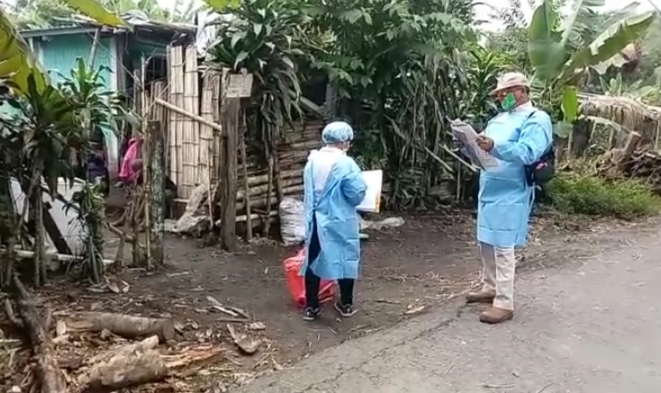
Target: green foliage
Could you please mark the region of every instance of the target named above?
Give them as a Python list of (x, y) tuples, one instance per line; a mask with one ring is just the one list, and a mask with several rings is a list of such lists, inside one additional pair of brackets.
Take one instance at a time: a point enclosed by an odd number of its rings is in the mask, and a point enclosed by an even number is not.
[(105, 219), (105, 203), (103, 198), (97, 187), (93, 184), (85, 182), (80, 191), (75, 192), (70, 203), (66, 207), (67, 210), (72, 208), (77, 211), (77, 216), (76, 220), (80, 226), (83, 245), (82, 273), (89, 278), (92, 284), (100, 284), (104, 269), (103, 258), (103, 248), (104, 244), (103, 235), (103, 231), (107, 226), (107, 222)]
[[(38, 84), (35, 80), (35, 74), (28, 74), (27, 87), (20, 95), (2, 97), (15, 110), (0, 115), (0, 179), (16, 179), (30, 202), (30, 220), (35, 223), (35, 228), (42, 228), (41, 205), (42, 181), (46, 186), (46, 190), (53, 196), (57, 196), (57, 185), (60, 178), (72, 183), (74, 178), (74, 161), (85, 162), (86, 153), (92, 150), (92, 134), (100, 131), (100, 126), (116, 127), (118, 119), (124, 119), (128, 114), (121, 105), (115, 94), (105, 91), (100, 76), (100, 70), (90, 71), (81, 59), (60, 86)], [(82, 192), (77, 194), (74, 202), (81, 206), (78, 218), (89, 235), (85, 242), (86, 271), (94, 282), (98, 282), (103, 272), (101, 260), (102, 236), (97, 228), (102, 228), (103, 202), (91, 185), (85, 184)], [(26, 216), (26, 208), (21, 212), (14, 212), (12, 206), (5, 206), (5, 211), (1, 213), (0, 233), (10, 233), (1, 240), (5, 246), (23, 243), (25, 231), (22, 224)], [(44, 272), (43, 263), (43, 231), (37, 231), (34, 243), (36, 257), (34, 275), (35, 284), (39, 285)], [(0, 273), (6, 282), (11, 276), (12, 264), (8, 263)], [(76, 149), (80, 153), (75, 161), (73, 153)]]
[[(226, 13), (218, 23), (220, 30), (208, 57), (211, 62), (237, 70), (245, 69), (256, 76), (248, 112), (249, 130), (257, 132), (257, 138), (269, 151), (284, 125), (300, 116), (299, 102), (302, 84), (309, 82), (303, 75), (318, 83), (328, 83), (339, 96), (338, 108), (331, 108), (334, 117), (348, 120), (357, 132), (353, 152), (365, 166), (383, 168), (394, 186), (390, 205), (402, 208), (424, 205), (427, 192), (454, 171), (453, 154), (449, 148), (447, 117), (459, 117), (471, 112), (481, 119), (488, 106), (482, 91), (476, 94), (474, 89), (492, 83), (497, 63), (485, 53), (469, 54), (478, 39), (470, 27), (473, 18), (472, 1), (454, 0), (428, 2), (397, 0), (339, 0), (331, 2), (276, 0), (248, 0), (236, 5), (228, 1), (206, 1), (218, 11)], [(475, 62), (469, 74), (465, 71)]]
[[(327, 72), (330, 82), (340, 94), (337, 117), (348, 120), (357, 131), (353, 153), (369, 167), (382, 167), (392, 187), (387, 205), (398, 208), (433, 207), (437, 202), (430, 191), (455, 173), (455, 158), (449, 147), (447, 120), (473, 112), (479, 118), (484, 108), (471, 108), (471, 103), (480, 101), (481, 97), (473, 94), (468, 67), (474, 60), (468, 49), (474, 49), (478, 38), (470, 26), (473, 21), (472, 2), (463, 0), (425, 2), (400, 0), (358, 1), (340, 0), (326, 3), (312, 3), (307, 11), (312, 19), (310, 25), (327, 39), (323, 51), (317, 54), (315, 66)], [(472, 69), (473, 74), (479, 77), (481, 70)], [(491, 74), (488, 68), (482, 77)]]
[[(11, 162), (7, 162), (14, 177), (26, 180), (34, 188), (42, 176), (52, 196), (56, 193), (58, 177), (72, 178), (73, 174), (70, 164), (71, 160), (71, 150), (68, 146), (79, 146), (82, 142), (76, 122), (75, 111), (80, 109), (64, 98), (59, 89), (50, 85), (40, 88), (35, 82), (31, 75), (28, 80), (28, 88), (24, 97), (13, 97), (7, 100), (8, 104), (17, 110), (0, 118), (3, 127), (7, 145), (3, 144), (3, 148), (13, 146), (13, 150), (6, 153), (12, 157)], [(24, 189), (27, 196), (31, 191)]]
[(550, 182), (548, 188), (548, 193), (555, 208), (562, 212), (573, 214), (583, 214), (587, 215), (613, 217), (630, 220), (635, 218), (654, 215), (661, 211), (661, 198), (654, 194), (649, 186), (634, 180), (623, 179), (613, 180), (607, 180), (595, 176), (581, 175), (561, 174)]
[(597, 15), (595, 8), (604, 5), (604, 0), (575, 0), (572, 5), (572, 12), (562, 21), (553, 0), (545, 0), (535, 9), (529, 29), (529, 55), (534, 71), (534, 78), (533, 82), (539, 101), (549, 105), (559, 102), (563, 113), (560, 129), (567, 129), (569, 124), (575, 121), (578, 110), (577, 87), (581, 86), (590, 69), (601, 69), (604, 62), (611, 62), (626, 46), (645, 34), (655, 17), (653, 12), (614, 14), (604, 22), (609, 24), (603, 32), (597, 34), (593, 24)]
[(503, 72), (509, 68), (506, 62), (504, 63), (497, 52), (489, 52), (479, 48), (475, 48), (470, 53), (472, 58), (469, 64), (468, 72), (469, 92), (469, 102), (467, 110), (471, 111), (468, 116), (475, 126), (480, 128), (484, 128), (489, 119), (499, 111), (493, 99), (489, 95), (489, 93), (497, 83), (497, 77)]
[(59, 89), (75, 112), (84, 146), (90, 140), (93, 135), (102, 135), (101, 127), (107, 127), (119, 135), (126, 123), (137, 127), (140, 123), (136, 114), (126, 109), (118, 93), (106, 89), (101, 72), (109, 70), (105, 67), (99, 67), (92, 69), (87, 66), (82, 58), (77, 58), (75, 67), (70, 70), (69, 76), (60, 75), (64, 82), (60, 84)]
[(245, 0), (236, 8), (227, 8), (233, 18), (221, 17), (216, 23), (218, 27), (218, 39), (209, 48), (209, 60), (213, 63), (238, 71), (244, 69), (253, 74), (255, 81), (248, 111), (249, 129), (255, 132), (256, 139), (264, 142), (267, 156), (270, 152), (284, 127), (302, 114), (299, 104), (301, 90), (298, 70), (298, 65), (310, 62), (309, 48), (314, 47), (314, 42), (305, 33), (306, 17), (295, 3), (285, 1)]
[(20, 29), (39, 29), (48, 28), (72, 17), (72, 9), (105, 25), (114, 26), (121, 26), (125, 24), (118, 15), (130, 12), (135, 13), (141, 13), (150, 20), (174, 23), (193, 23), (195, 15), (200, 8), (196, 1), (173, 0), (167, 7), (162, 6), (157, 0), (99, 0), (95, 1), (85, 0), (17, 0), (11, 5), (6, 5), (5, 10), (15, 26)]
[(391, 87), (400, 88), (402, 76), (419, 66), (431, 68), (445, 65), (454, 48), (462, 49), (468, 40), (476, 40), (469, 27), (472, 16), (471, 2), (459, 0), (426, 2), (397, 0), (391, 1), (361, 1), (339, 0), (326, 3), (312, 2), (307, 11), (312, 18), (311, 26), (329, 36), (324, 54), (316, 64), (327, 69), (331, 82), (338, 86), (340, 95), (345, 98), (369, 95), (388, 94)]

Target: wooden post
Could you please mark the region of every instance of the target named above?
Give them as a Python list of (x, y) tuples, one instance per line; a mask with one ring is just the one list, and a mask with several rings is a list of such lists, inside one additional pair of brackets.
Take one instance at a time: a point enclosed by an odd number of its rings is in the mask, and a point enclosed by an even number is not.
[(222, 153), (224, 164), (222, 168), (221, 178), (224, 185), (221, 198), (221, 245), (232, 253), (235, 249), (236, 245), (236, 206), (237, 184), (237, 139), (239, 128), (240, 102), (240, 98), (225, 98), (225, 104), (222, 108), (222, 125), (225, 137), (224, 150)]
[(222, 80), (221, 128), (224, 135), (221, 152), (221, 163), (220, 180), (222, 184), (221, 205), (221, 245), (232, 253), (236, 247), (236, 219), (237, 183), (237, 164), (238, 136), (241, 129), (240, 119), (241, 109), (241, 97), (250, 97), (253, 75), (245, 73), (229, 75), (228, 70), (224, 68)]
[(245, 113), (243, 116), (243, 126), (241, 132), (242, 135), (241, 148), (242, 172), (244, 184), (244, 192), (245, 210), (245, 214), (248, 219), (246, 221), (246, 241), (251, 243), (253, 235), (252, 220), (248, 218), (251, 216), (250, 189), (247, 166), (246, 138), (247, 130), (245, 126)]
[(151, 170), (149, 172), (151, 178), (144, 180), (150, 182), (150, 197), (149, 204), (150, 208), (151, 228), (149, 228), (149, 257), (148, 266), (162, 266), (164, 261), (164, 247), (163, 240), (164, 236), (165, 200), (165, 167), (164, 154), (165, 154), (163, 130), (159, 121), (152, 121), (148, 123), (147, 132), (147, 139), (150, 145), (150, 157), (146, 158), (150, 161)]

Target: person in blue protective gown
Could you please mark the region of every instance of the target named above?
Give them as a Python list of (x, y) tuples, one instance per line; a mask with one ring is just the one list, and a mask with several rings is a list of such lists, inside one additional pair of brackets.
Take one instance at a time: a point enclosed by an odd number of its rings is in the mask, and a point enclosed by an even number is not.
[(527, 181), (527, 167), (537, 163), (552, 147), (552, 124), (549, 115), (533, 106), (529, 97), (529, 83), (522, 73), (510, 72), (501, 76), (492, 94), (503, 111), (489, 122), (484, 132), (479, 135), (477, 141), (479, 147), (497, 159), (498, 166), (481, 170), (478, 201), (477, 236), (482, 262), (483, 287), (478, 291), (467, 294), (467, 301), (471, 303), (490, 303), (491, 307), (480, 314), (480, 321), (487, 323), (499, 323), (513, 318), (514, 311), (513, 292), (515, 267), (516, 263), (514, 249), (525, 244), (534, 195), (534, 186)]
[(340, 295), (335, 304), (335, 308), (342, 317), (351, 317), (355, 312), (353, 297), (354, 282), (358, 275), (360, 256), (359, 221), (356, 208), (365, 196), (366, 186), (357, 163), (346, 154), (353, 139), (353, 131), (350, 125), (344, 122), (331, 122), (322, 131), (323, 148), (310, 152), (304, 171), (304, 196), (306, 231), (306, 258), (300, 272), (305, 278), (306, 306), (304, 310), (304, 320), (312, 321), (318, 318), (321, 310), (318, 296), (321, 279), (337, 281)]

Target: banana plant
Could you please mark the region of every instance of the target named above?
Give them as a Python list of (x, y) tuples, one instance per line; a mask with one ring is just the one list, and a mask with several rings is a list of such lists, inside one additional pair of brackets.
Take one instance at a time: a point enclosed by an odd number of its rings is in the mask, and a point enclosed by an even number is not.
[(559, 100), (562, 111), (562, 119), (557, 125), (556, 131), (561, 136), (565, 136), (578, 116), (578, 101), (577, 92), (588, 70), (619, 55), (626, 46), (641, 37), (655, 19), (655, 12), (625, 13), (618, 19), (611, 18), (610, 25), (590, 42), (585, 42), (575, 37), (586, 37), (583, 33), (590, 21), (589, 16), (596, 15), (595, 9), (604, 5), (606, 0), (574, 0), (571, 6), (571, 12), (565, 20), (560, 21), (560, 16), (553, 6), (553, 0), (545, 0), (535, 9), (529, 29), (529, 57), (534, 70), (533, 87), (540, 91), (541, 98), (555, 103)]
[[(29, 91), (28, 80), (33, 84), (37, 91), (41, 91), (50, 84), (49, 78), (39, 64), (26, 41), (21, 36), (14, 25), (10, 21), (5, 11), (0, 8), (0, 45), (3, 49), (0, 54), (0, 80), (6, 81), (17, 94), (24, 95)], [(77, 11), (101, 24), (116, 27), (123, 27), (130, 28), (121, 18), (109, 12), (96, 0), (62, 0), (63, 3)]]

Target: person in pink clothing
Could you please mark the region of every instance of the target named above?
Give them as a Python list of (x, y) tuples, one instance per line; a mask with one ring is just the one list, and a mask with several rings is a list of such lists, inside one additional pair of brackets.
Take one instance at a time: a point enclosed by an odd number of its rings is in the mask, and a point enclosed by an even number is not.
[[(143, 180), (142, 172), (143, 164), (141, 151), (143, 140), (139, 138), (133, 138), (129, 141), (129, 145), (123, 159), (119, 176), (121, 183), (128, 185), (138, 185), (142, 184)], [(177, 188), (175, 183), (167, 176), (165, 177), (166, 184), (164, 192), (166, 205), (165, 208), (165, 212), (166, 218), (170, 216), (172, 205), (177, 194)]]
[(135, 181), (138, 174), (138, 171), (135, 170), (134, 161), (138, 160), (141, 156), (142, 140), (141, 138), (132, 138), (129, 142), (128, 148), (123, 158), (122, 163), (120, 170), (119, 177), (120, 181), (125, 184), (131, 183)]

